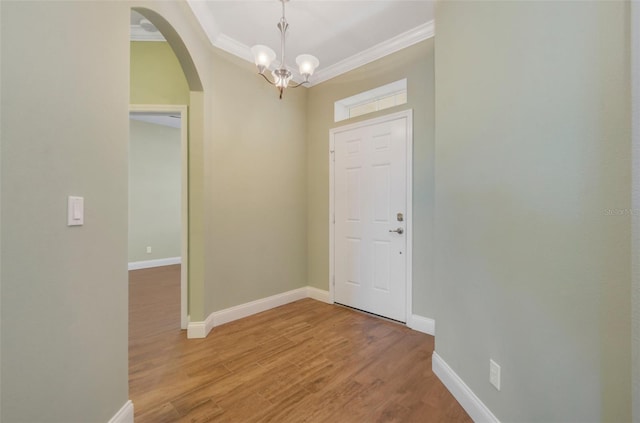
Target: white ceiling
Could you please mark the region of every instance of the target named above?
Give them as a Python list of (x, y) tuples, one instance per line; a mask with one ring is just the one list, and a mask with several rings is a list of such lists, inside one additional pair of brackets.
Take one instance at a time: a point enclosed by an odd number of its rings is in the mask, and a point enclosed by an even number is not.
[[(292, 0), (286, 3), (286, 17), (289, 24), (286, 47), (286, 65), (295, 70), (295, 56), (306, 53), (319, 57), (320, 65), (311, 80), (312, 84), (321, 82), (432, 36), (433, 32), (434, 0)], [(281, 4), (279, 0), (187, 0), (197, 18), (213, 45), (245, 59), (253, 61), (249, 48), (256, 44), (264, 44), (272, 48), (280, 59), (280, 33), (276, 26), (281, 16)], [(140, 30), (139, 17), (132, 17), (132, 38), (136, 28)]]

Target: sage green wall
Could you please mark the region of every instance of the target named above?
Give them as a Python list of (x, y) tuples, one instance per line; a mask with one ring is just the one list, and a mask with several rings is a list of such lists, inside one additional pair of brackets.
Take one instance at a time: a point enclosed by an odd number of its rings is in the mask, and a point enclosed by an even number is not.
[[(0, 422), (2, 417), (2, 410), (1, 406), (2, 402), (1, 376), (2, 358), (2, 327), (1, 323), (2, 309), (2, 300), (1, 302), (2, 294), (2, 257), (1, 253), (2, 249), (2, 238), (1, 234), (2, 212), (1, 178), (2, 172), (2, 123), (3, 117), (1, 112), (2, 108), (2, 102), (0, 101)], [(2, 78), (3, 67), (1, 65), (2, 61), (2, 57), (0, 53), (0, 99), (2, 98), (2, 94), (1, 87), (3, 79)], [(2, 30), (0, 30), (0, 52), (1, 54), (2, 42)], [(0, 24), (2, 21), (2, 7), (0, 4)]]
[[(438, 286), (436, 351), (502, 422), (625, 422), (631, 420), (630, 347), (630, 215), (630, 164), (629, 2), (443, 2), (436, 9), (436, 103), (435, 280)], [(487, 381), (490, 357), (502, 366), (502, 391), (495, 390)]]
[[(109, 421), (128, 399), (127, 334), (127, 175), (129, 32), (129, 12), (127, 6), (113, 1), (69, 2), (2, 0), (1, 5), (1, 166), (0, 185), (2, 206), (0, 228), (2, 273), (1, 322), (2, 421), (9, 423), (57, 422), (100, 423)], [(68, 195), (79, 195), (85, 197), (85, 224), (81, 227), (68, 227), (66, 223)]]
[[(309, 257), (307, 280), (309, 285), (325, 290), (329, 290), (329, 132), (332, 128), (407, 109), (413, 109), (413, 281), (413, 314), (433, 318), (435, 304), (432, 274), (433, 235), (434, 147), (434, 40), (430, 39), (422, 42), (313, 87), (309, 89), (307, 116), (308, 124), (307, 133), (308, 151), (307, 155), (308, 177), (307, 193), (308, 221), (307, 225)], [(408, 104), (336, 123), (334, 119), (334, 102), (367, 90), (398, 80), (407, 77), (408, 91)]]
[(189, 88), (184, 73), (176, 56), (167, 42), (140, 42), (132, 41), (130, 48), (130, 103), (135, 104), (159, 104), (188, 105), (190, 101)]
[(216, 49), (212, 59), (213, 76), (212, 113), (213, 134), (210, 150), (205, 153), (206, 180), (210, 183), (207, 194), (208, 219), (206, 223), (206, 270), (207, 278), (205, 307), (208, 313), (305, 286), (307, 273), (306, 198), (306, 109), (307, 93), (305, 88), (287, 90), (283, 100), (278, 99), (277, 91), (257, 75), (254, 65)]
[[(129, 262), (133, 262), (177, 257), (181, 257), (181, 129), (130, 119), (129, 158), (129, 214), (128, 257)], [(146, 246), (152, 246), (152, 253), (146, 253)]]
[(632, 208), (634, 212), (631, 217), (632, 222), (632, 332), (632, 417), (634, 423), (640, 423), (640, 4), (632, 2), (630, 6), (631, 38), (631, 50), (632, 108)]

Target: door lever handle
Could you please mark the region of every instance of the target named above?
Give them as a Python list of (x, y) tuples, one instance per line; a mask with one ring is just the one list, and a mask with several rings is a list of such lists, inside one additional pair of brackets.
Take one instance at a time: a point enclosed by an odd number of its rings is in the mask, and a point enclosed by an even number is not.
[(404, 230), (404, 229), (400, 227), (396, 229), (389, 230), (389, 232), (394, 232), (399, 234), (403, 234)]

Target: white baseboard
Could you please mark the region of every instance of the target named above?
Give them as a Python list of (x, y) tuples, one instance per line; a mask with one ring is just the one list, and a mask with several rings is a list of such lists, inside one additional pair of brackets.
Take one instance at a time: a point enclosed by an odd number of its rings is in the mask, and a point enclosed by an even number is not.
[(308, 288), (307, 286), (307, 297), (310, 298), (323, 302), (330, 304), (334, 303), (330, 300), (330, 295), (329, 291), (322, 290), (314, 287), (309, 286)]
[(187, 326), (187, 338), (190, 339), (205, 338), (213, 327), (213, 319), (211, 315), (204, 321), (189, 322)]
[(420, 316), (414, 314), (409, 317), (409, 321), (407, 322), (407, 326), (412, 329), (421, 332), (434, 336), (435, 336), (435, 320), (433, 319)]
[(190, 322), (187, 329), (187, 338), (205, 338), (213, 327), (217, 326), (255, 314), (308, 297), (308, 287), (301, 288), (254, 301), (211, 313), (204, 322)]
[(474, 422), (482, 423), (486, 422), (491, 423), (500, 423), (496, 417), (453, 370), (449, 366), (434, 350), (432, 358), (432, 370), (461, 405), (470, 416)]
[(170, 265), (181, 264), (181, 257), (172, 257), (170, 258), (159, 259), (144, 261), (132, 262), (128, 263), (128, 270), (136, 270), (157, 267)]
[(134, 409), (133, 404), (131, 400), (128, 400), (125, 404), (109, 421), (108, 423), (134, 423)]

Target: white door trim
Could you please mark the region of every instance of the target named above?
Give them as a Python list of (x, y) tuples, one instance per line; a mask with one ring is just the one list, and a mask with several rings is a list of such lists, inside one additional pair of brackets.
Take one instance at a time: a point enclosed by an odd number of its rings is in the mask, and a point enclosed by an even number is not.
[(189, 226), (188, 213), (188, 108), (186, 105), (163, 105), (131, 104), (128, 111), (133, 112), (166, 113), (179, 113), (181, 117), (181, 264), (181, 275), (180, 279), (181, 301), (181, 329), (187, 329), (188, 323), (188, 233)]
[(329, 221), (330, 272), (329, 285), (330, 303), (334, 303), (335, 267), (334, 255), (335, 251), (335, 204), (334, 200), (335, 192), (335, 140), (335, 134), (342, 132), (404, 118), (407, 120), (406, 173), (407, 190), (406, 197), (406, 214), (405, 218), (406, 224), (406, 310), (405, 322), (409, 323), (412, 312), (412, 239), (413, 201), (412, 197), (413, 183), (413, 141), (412, 108), (404, 111), (395, 113), (334, 128), (330, 130), (329, 169), (330, 178)]

